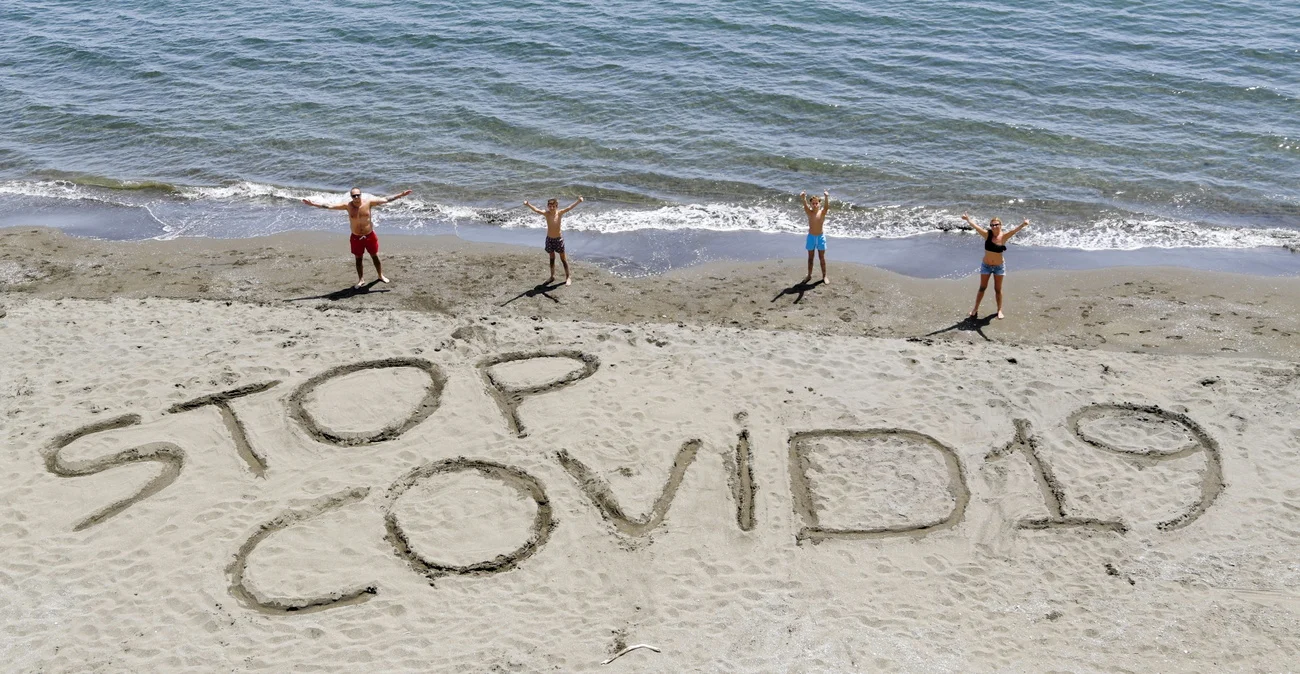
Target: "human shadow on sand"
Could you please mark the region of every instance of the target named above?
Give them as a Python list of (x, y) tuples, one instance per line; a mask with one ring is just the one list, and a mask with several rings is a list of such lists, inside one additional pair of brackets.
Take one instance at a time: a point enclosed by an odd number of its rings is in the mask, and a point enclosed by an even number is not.
[(306, 301), (324, 299), (332, 301), (338, 301), (360, 295), (391, 292), (389, 289), (372, 290), (372, 287), (380, 282), (377, 279), (359, 287), (352, 286), (326, 294), (306, 297), (284, 299), (285, 302)]
[(793, 302), (796, 304), (802, 301), (805, 293), (823, 284), (822, 280), (815, 281), (810, 283), (805, 280), (802, 280), (797, 283), (779, 292), (770, 302), (774, 302), (786, 295), (797, 295)]
[(983, 333), (983, 328), (987, 327), (996, 317), (996, 313), (980, 318), (978, 317), (968, 316), (954, 325), (923, 335), (927, 337), (933, 336), (951, 331), (972, 331), (977, 333), (987, 341), (992, 341), (988, 336)]
[(526, 290), (525, 290), (514, 297), (501, 304), (503, 307), (515, 301), (524, 297), (534, 297), (540, 295), (556, 303), (561, 303), (558, 299), (548, 293), (564, 286), (563, 282), (552, 282), (548, 283), (544, 282)]

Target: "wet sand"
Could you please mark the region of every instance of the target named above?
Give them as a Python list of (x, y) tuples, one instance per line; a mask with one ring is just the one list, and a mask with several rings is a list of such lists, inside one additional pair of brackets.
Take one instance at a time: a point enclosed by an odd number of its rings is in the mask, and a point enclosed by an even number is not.
[[(1179, 268), (1135, 267), (1085, 271), (1014, 271), (1005, 281), (1005, 320), (991, 320), (996, 307), (990, 286), (978, 321), (966, 321), (978, 283), (976, 275), (961, 279), (920, 279), (831, 260), (832, 285), (800, 286), (805, 269), (803, 259), (710, 264), (650, 277), (622, 278), (586, 263), (574, 263), (575, 285), (545, 289), (546, 257), (540, 250), (438, 237), (383, 235), (381, 256), (391, 283), (371, 285), (361, 292), (352, 291), (353, 263), (342, 237), (315, 233), (295, 233), (255, 239), (110, 242), (73, 238), (43, 227), (0, 229), (0, 291), (11, 306), (29, 297), (106, 299), (116, 297), (154, 297), (315, 305), (325, 310), (403, 309), (449, 315), (472, 314), (629, 323), (663, 323), (777, 330), (807, 330), (823, 334), (975, 341), (1177, 354), (1234, 354), (1286, 359), (1300, 359), (1300, 279), (1206, 272)], [(376, 278), (367, 258), (366, 280)]]

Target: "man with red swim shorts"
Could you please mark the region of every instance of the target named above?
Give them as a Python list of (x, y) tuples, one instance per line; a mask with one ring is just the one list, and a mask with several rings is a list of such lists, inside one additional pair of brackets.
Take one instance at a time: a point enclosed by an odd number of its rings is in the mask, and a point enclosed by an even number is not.
[(363, 252), (369, 252), (380, 282), (389, 283), (389, 279), (383, 275), (381, 262), (378, 256), (379, 247), (371, 216), (371, 208), (391, 202), (411, 194), (411, 189), (385, 198), (364, 196), (359, 188), (354, 187), (350, 192), (350, 200), (342, 204), (331, 206), (304, 199), (303, 203), (315, 207), (332, 210), (344, 210), (348, 212), (351, 230), (350, 247), (355, 259), (358, 280), (355, 287), (359, 288), (363, 286)]
[(361, 258), (364, 252), (368, 252), (373, 256), (377, 256), (379, 247), (376, 233), (372, 230), (371, 233), (363, 236), (359, 236), (355, 234), (350, 235), (350, 246), (352, 254), (357, 258)]

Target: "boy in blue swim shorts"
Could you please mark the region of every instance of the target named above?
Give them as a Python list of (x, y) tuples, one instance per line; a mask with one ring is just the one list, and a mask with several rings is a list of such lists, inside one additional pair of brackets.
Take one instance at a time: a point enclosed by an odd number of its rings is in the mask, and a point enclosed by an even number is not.
[(806, 241), (806, 249), (808, 253), (808, 261), (807, 274), (803, 282), (806, 283), (812, 279), (814, 255), (819, 257), (823, 283), (829, 284), (830, 280), (827, 274), (825, 254), (826, 248), (826, 238), (823, 232), (824, 219), (829, 209), (829, 190), (823, 192), (823, 197), (820, 201), (816, 196), (809, 198), (805, 191), (800, 194), (805, 212), (808, 218), (809, 229)]

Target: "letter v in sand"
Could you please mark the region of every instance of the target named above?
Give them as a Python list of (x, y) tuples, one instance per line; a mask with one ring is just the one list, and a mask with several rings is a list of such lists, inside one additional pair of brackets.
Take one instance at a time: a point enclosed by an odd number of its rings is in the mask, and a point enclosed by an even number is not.
[[(692, 439), (683, 444), (672, 463), (667, 481), (649, 513), (644, 518), (636, 519), (626, 515), (606, 482), (583, 463), (562, 449), (556, 454), (560, 464), (577, 482), (580, 488), (600, 511), (601, 515), (621, 533), (633, 537), (646, 536), (663, 521), (684, 478), (687, 470), (695, 460), (702, 445), (700, 440)], [(725, 461), (732, 473), (729, 480), (737, 511), (737, 524), (741, 530), (750, 531), (755, 527), (754, 500), (754, 488), (748, 431), (741, 431), (734, 460)]]

